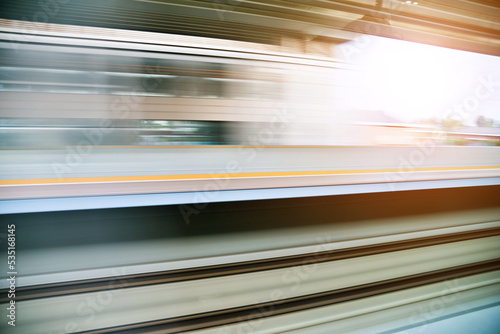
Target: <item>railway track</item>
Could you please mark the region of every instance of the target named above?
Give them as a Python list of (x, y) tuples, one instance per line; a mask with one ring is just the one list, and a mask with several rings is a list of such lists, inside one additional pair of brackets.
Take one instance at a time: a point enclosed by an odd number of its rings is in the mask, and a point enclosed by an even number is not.
[[(213, 278), (278, 269), (296, 267), (382, 254), (470, 240), (500, 236), (500, 227), (489, 228), (407, 240), (328, 251), (309, 253), (285, 257), (263, 259), (238, 263), (229, 263), (204, 267), (182, 269), (160, 272), (120, 276), (119, 279), (126, 282), (127, 288)], [(124, 288), (113, 283), (118, 278), (111, 277), (107, 278), (98, 278), (19, 287), (16, 292), (16, 300), (21, 301), (84, 293)], [(1, 289), (0, 294), (0, 303), (7, 302), (8, 289)], [(500, 221), (495, 224), (500, 225)]]
[[(424, 237), (392, 236), (399, 241), (369, 243), (359, 246), (248, 261), (129, 275), (125, 273), (112, 277), (78, 279), (76, 271), (73, 280), (35, 285), (36, 275), (30, 285), (18, 287), (16, 291), (17, 312), (23, 316), (19, 326), (28, 332), (51, 332), (61, 330), (82, 333), (145, 333), (214, 332), (226, 330), (237, 333), (243, 324), (253, 323), (305, 312), (319, 312), (323, 309), (363, 301), (370, 303), (371, 298), (385, 298), (392, 294), (401, 294), (395, 302), (406, 306), (427, 300), (419, 291), (448, 282), (464, 281), (446, 293), (455, 294), (458, 289), (468, 296), (473, 291), (491, 291), (473, 303), (487, 307), (500, 303), (500, 295), (493, 289), (500, 285), (500, 227), (498, 221), (468, 226), (465, 230), (452, 233), (446, 229), (433, 231), (434, 235)], [(345, 316), (333, 321), (334, 326), (350, 317)], [(266, 326), (251, 331), (265, 333)], [(385, 305), (378, 310), (388, 312)], [(2, 290), (2, 297), (8, 291)]]

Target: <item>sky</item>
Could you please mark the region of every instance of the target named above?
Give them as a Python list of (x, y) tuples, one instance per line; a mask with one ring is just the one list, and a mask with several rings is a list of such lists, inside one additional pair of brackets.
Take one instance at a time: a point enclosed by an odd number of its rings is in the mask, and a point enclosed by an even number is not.
[(474, 125), (479, 114), (500, 121), (500, 57), (491, 56), (398, 40), (367, 35), (358, 37), (354, 40), (337, 46), (336, 57), (363, 68), (362, 75), (352, 73), (341, 79), (343, 83), (348, 82), (361, 87), (363, 91), (363, 98), (351, 99), (351, 105), (343, 107), (368, 110), (382, 110), (386, 113), (406, 122), (434, 117), (441, 118), (452, 117), (458, 119), (466, 125)]

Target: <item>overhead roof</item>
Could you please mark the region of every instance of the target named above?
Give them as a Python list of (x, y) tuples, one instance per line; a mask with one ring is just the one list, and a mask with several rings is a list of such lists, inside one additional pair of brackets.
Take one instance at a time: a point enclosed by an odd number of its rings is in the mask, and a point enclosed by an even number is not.
[(18, 20), (159, 32), (219, 38), (279, 45), (284, 36), (308, 41), (323, 40), (337, 42), (351, 39), (358, 34), (372, 34), (499, 56), (500, 52), (500, 1), (488, 0), (418, 0), (411, 1), (379, 0), (295, 0), (289, 1), (273, 0), (81, 0), (21, 0), (3, 2), (0, 18)]

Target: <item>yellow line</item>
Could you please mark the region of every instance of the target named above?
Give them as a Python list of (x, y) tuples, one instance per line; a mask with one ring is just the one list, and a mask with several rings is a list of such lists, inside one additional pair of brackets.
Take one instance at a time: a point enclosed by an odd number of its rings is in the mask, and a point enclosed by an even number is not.
[(352, 170), (309, 171), (271, 172), (232, 173), (208, 174), (192, 174), (170, 175), (155, 175), (133, 176), (86, 177), (70, 178), (59, 178), (27, 179), (0, 180), (0, 186), (17, 185), (57, 184), (80, 183), (113, 182), (151, 181), (189, 180), (211, 179), (224, 178), (251, 178), (274, 177), (311, 176), (345, 175), (350, 174), (392, 173), (424, 172), (443, 171), (458, 171), (477, 170), (500, 169), (500, 166), (470, 166), (468, 167), (442, 167), (414, 168), (410, 170), (394, 169), (374, 169)]

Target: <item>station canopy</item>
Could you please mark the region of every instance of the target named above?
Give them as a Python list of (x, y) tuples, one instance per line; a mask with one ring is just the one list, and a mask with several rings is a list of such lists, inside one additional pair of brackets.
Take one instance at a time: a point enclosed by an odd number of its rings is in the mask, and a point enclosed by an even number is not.
[(18, 1), (4, 1), (1, 6), (0, 19), (133, 30), (207, 37), (275, 45), (293, 45), (297, 48), (309, 48), (311, 43), (328, 43), (339, 44), (363, 34), (376, 35), (415, 42), (498, 56), (500, 55), (500, 2), (493, 0), (349, 0), (328, 1), (324, 0), (298, 0), (292, 1), (268, 0), (62, 0), (22, 0)]

